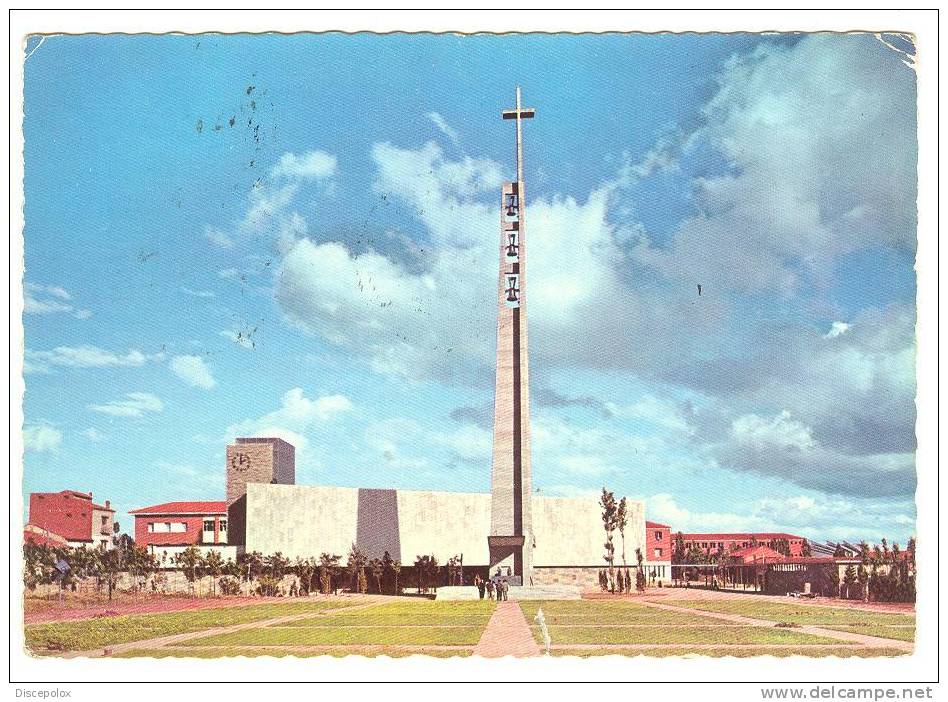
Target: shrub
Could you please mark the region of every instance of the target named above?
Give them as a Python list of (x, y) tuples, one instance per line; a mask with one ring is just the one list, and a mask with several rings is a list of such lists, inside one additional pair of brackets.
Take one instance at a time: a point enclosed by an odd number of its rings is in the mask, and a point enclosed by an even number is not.
[(277, 596), (280, 591), (280, 580), (268, 575), (261, 575), (258, 581), (258, 586), (257, 591), (260, 596)]
[(241, 588), (239, 580), (233, 577), (224, 576), (218, 582), (219, 588), (222, 595), (228, 596), (239, 595), (241, 591)]

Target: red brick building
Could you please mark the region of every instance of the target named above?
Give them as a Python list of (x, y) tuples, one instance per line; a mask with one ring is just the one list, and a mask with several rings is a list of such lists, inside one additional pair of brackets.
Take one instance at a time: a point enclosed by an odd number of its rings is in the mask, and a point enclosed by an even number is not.
[(114, 511), (107, 500), (103, 506), (92, 502), (92, 493), (84, 493), (72, 490), (64, 490), (57, 493), (30, 493), (29, 525), (41, 531), (63, 538), (72, 547), (84, 546), (107, 549), (112, 547), (112, 536), (114, 532)]
[(170, 566), (172, 557), (189, 546), (198, 546), (203, 551), (217, 550), (225, 557), (236, 558), (236, 548), (228, 545), (228, 529), (227, 506), (226, 501), (181, 501), (164, 503), (131, 511), (135, 519), (135, 544), (146, 546), (149, 552), (164, 560), (163, 565)]
[(722, 549), (730, 551), (758, 546), (765, 546), (773, 550), (777, 541), (785, 540), (789, 543), (790, 556), (795, 557), (803, 555), (804, 544), (807, 539), (803, 537), (786, 533), (775, 533), (764, 532), (760, 533), (690, 533), (682, 534), (686, 550), (695, 545), (706, 554), (713, 554)]
[(646, 521), (646, 559), (650, 561), (666, 561), (670, 563), (672, 556), (672, 551), (673, 545), (671, 537), (671, 526), (650, 521)]

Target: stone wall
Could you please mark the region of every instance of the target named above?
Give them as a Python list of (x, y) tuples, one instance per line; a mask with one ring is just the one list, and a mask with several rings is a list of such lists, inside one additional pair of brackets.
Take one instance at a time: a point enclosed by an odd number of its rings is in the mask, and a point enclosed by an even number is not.
[[(142, 591), (148, 593), (156, 592), (169, 595), (191, 595), (190, 584), (182, 571), (174, 570), (166, 570), (148, 578)], [(127, 573), (121, 573), (115, 588), (119, 592), (135, 592), (141, 585), (141, 579), (132, 577)], [(206, 576), (195, 581), (193, 595), (201, 597), (210, 595), (214, 590), (211, 576)], [(27, 596), (44, 597), (56, 597), (60, 591), (58, 585), (38, 585), (33, 591), (26, 591)], [(76, 582), (76, 590), (80, 593), (91, 593), (97, 591), (96, 581), (93, 577)], [(280, 585), (284, 595), (288, 594), (292, 585), (299, 584), (299, 578), (294, 574), (284, 575)], [(241, 581), (241, 595), (247, 596), (255, 594), (258, 583)], [(103, 585), (97, 590), (102, 593), (107, 593), (107, 586)], [(218, 585), (217, 594), (221, 594)]]

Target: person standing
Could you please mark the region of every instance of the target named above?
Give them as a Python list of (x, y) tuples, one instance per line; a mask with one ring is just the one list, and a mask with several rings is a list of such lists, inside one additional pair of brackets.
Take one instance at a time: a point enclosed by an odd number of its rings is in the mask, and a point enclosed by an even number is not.
[(486, 583), (486, 587), (489, 600), (494, 600), (494, 590), (495, 592), (494, 581), (490, 578)]
[(484, 581), (478, 574), (475, 578), (475, 582), (478, 590), (479, 595), (479, 599), (483, 600), (485, 596), (486, 586)]

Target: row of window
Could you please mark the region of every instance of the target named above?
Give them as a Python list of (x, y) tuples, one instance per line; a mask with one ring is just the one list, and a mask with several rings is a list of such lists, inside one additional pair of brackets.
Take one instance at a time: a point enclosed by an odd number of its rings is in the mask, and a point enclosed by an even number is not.
[[(724, 548), (726, 542), (701, 542), (696, 544), (701, 548)], [(773, 547), (773, 542), (768, 540), (769, 541), (758, 541), (758, 544), (765, 545), (769, 547)], [(745, 548), (750, 546), (752, 542), (746, 541), (740, 542), (740, 547)], [(790, 540), (788, 544), (799, 544), (800, 540)]]
[[(148, 524), (148, 533), (187, 533), (187, 523), (183, 522), (152, 522)], [(214, 533), (214, 520), (203, 520), (203, 532)], [(225, 534), (227, 530), (227, 521), (222, 519), (219, 523), (218, 531)]]

